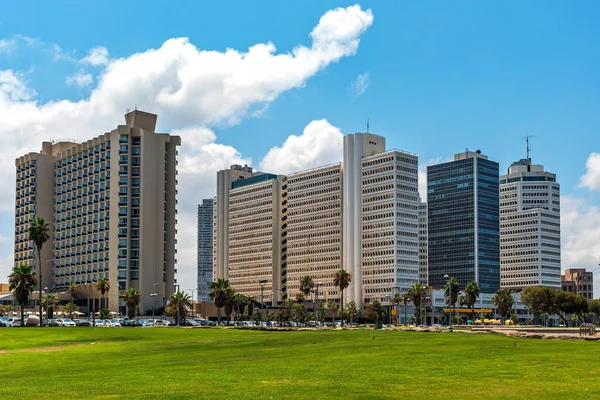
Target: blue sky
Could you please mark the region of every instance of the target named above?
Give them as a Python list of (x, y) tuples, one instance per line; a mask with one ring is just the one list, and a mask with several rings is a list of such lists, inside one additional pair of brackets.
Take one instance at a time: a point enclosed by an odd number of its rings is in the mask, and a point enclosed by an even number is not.
[[(600, 95), (599, 3), (581, 0), (575, 5), (557, 1), (497, 2), (466, 1), (456, 2), (431, 1), (409, 2), (387, 1), (362, 1), (359, 7), (372, 10), (373, 20), (354, 36), (361, 40), (356, 51), (350, 50), (336, 60), (329, 60), (294, 84), (278, 86), (274, 96), (264, 95), (235, 113), (235, 122), (229, 119), (231, 113), (214, 121), (207, 117), (194, 121), (195, 112), (210, 114), (214, 109), (194, 110), (200, 103), (187, 106), (183, 120), (175, 105), (155, 107), (151, 96), (160, 96), (160, 92), (112, 89), (121, 103), (158, 113), (161, 131), (203, 127), (216, 136), (212, 145), (205, 132), (196, 131), (190, 139), (210, 142), (195, 156), (205, 159), (218, 144), (218, 152), (237, 152), (232, 159), (251, 160), (256, 167), (271, 147), (282, 146), (290, 134), (300, 135), (311, 121), (324, 119), (344, 133), (363, 131), (368, 118), (372, 132), (387, 136), (388, 146), (418, 153), (422, 164), (468, 149), (480, 149), (505, 170), (509, 163), (525, 155), (524, 135), (532, 135), (532, 158), (557, 174), (565, 196), (563, 226), (563, 265), (593, 267), (600, 259), (599, 204), (600, 163), (586, 164), (592, 153), (599, 151)], [(176, 2), (5, 2), (0, 13), (0, 72), (9, 70), (22, 86), (18, 94), (13, 81), (10, 96), (15, 103), (35, 102), (37, 109), (50, 101), (86, 102), (98, 89), (98, 83), (114, 61), (160, 48), (170, 38), (187, 37), (198, 51), (211, 50), (221, 53), (232, 48), (244, 53), (255, 44), (273, 42), (279, 54), (292, 52), (298, 45), (312, 46), (309, 34), (329, 10), (355, 4), (341, 1)], [(58, 137), (70, 132), (81, 120), (48, 111), (35, 126), (37, 138)], [(10, 264), (13, 218), (9, 210), (12, 199), (5, 199), (6, 206), (0, 209), (0, 247), (0, 259)], [(210, 166), (192, 171), (207, 183), (182, 202), (183, 212), (193, 213), (192, 203), (212, 194), (214, 171)], [(98, 127), (81, 122), (80, 137), (88, 137), (120, 124), (126, 108), (107, 113)], [(27, 139), (2, 149), (9, 161), (24, 151), (39, 150), (39, 140)], [(97, 64), (83, 61), (92, 48), (106, 47), (108, 59)], [(7, 125), (12, 103), (0, 101), (0, 122)], [(193, 247), (183, 251), (186, 274), (193, 269)], [(87, 76), (80, 85), (67, 83), (68, 77), (79, 73)], [(310, 157), (306, 167), (335, 156), (329, 154)], [(127, 83), (135, 71), (125, 69), (118, 78)], [(140, 85), (151, 85), (148, 79), (162, 79), (153, 72)], [(352, 84), (363, 75), (362, 93)], [(15, 171), (9, 171), (1, 182), (10, 183)], [(221, 169), (228, 157), (214, 161)], [(586, 186), (579, 187), (583, 175), (588, 177)], [(7, 73), (0, 84), (8, 88)], [(190, 88), (202, 94), (203, 86)], [(6, 269), (0, 266), (0, 282)]]

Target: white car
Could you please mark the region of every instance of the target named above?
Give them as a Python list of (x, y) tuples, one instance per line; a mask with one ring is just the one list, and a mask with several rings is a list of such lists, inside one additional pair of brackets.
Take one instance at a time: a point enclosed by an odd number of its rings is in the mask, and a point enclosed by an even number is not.
[(121, 325), (119, 321), (115, 319), (111, 319), (113, 320), (105, 320), (105, 324), (108, 324), (108, 327), (121, 327)]
[(17, 327), (21, 326), (21, 321), (20, 317), (10, 317), (4, 322), (4, 326), (7, 327)]
[(61, 319), (56, 319), (56, 322), (57, 326), (64, 326), (73, 327), (77, 325), (69, 318), (59, 318)]

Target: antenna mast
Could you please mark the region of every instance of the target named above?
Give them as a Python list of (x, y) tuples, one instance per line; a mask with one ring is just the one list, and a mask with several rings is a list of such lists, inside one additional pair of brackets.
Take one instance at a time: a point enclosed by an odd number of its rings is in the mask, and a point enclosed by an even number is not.
[(369, 133), (370, 123), (369, 124), (369, 119), (367, 119), (366, 126), (366, 132)]
[(536, 137), (533, 135), (528, 135), (524, 137), (526, 140), (526, 152), (527, 160), (531, 159), (530, 158), (530, 156), (531, 148), (529, 144), (529, 139)]

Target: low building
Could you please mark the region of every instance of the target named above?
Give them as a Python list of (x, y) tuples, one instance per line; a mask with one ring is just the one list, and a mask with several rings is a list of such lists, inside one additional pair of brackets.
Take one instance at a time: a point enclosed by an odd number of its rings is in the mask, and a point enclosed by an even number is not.
[(573, 293), (579, 294), (589, 300), (593, 300), (593, 272), (589, 272), (584, 269), (566, 269), (561, 277), (561, 282), (562, 290)]

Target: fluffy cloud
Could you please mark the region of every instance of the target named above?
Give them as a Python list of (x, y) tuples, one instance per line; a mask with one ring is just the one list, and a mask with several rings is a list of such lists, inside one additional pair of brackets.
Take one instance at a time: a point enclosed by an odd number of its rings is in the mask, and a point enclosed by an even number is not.
[(369, 85), (369, 74), (367, 73), (362, 73), (364, 74), (359, 74), (355, 81), (354, 80), (351, 84), (351, 89), (354, 94), (355, 98), (359, 96), (365, 92)]
[(90, 85), (93, 83), (93, 79), (92, 75), (88, 73), (84, 73), (83, 71), (80, 71), (75, 74), (71, 76), (67, 77), (66, 82), (69, 85), (76, 85), (80, 87), (85, 87)]
[(260, 169), (264, 171), (283, 174), (299, 171), (335, 162), (342, 161), (343, 141), (343, 134), (338, 128), (332, 125), (327, 120), (323, 119), (310, 122), (304, 129), (300, 136), (290, 135), (281, 147), (272, 147), (260, 163)]
[[(196, 204), (201, 198), (214, 196), (215, 172), (234, 163), (250, 163), (235, 148), (218, 144), (215, 135), (207, 126), (237, 124), (250, 113), (255, 115), (266, 108), (282, 92), (304, 86), (309, 78), (332, 63), (357, 52), (361, 34), (374, 22), (372, 12), (356, 6), (334, 9), (324, 14), (310, 34), (312, 46), (298, 46), (289, 53), (277, 53), (273, 42), (256, 44), (245, 51), (230, 49), (222, 52), (198, 49), (186, 37), (166, 40), (162, 46), (119, 59), (108, 59), (108, 49), (93, 48), (81, 63), (103, 67), (89, 97), (78, 101), (60, 100), (43, 103), (37, 102), (35, 90), (29, 89), (23, 76), (10, 70), (0, 70), (0, 138), (5, 156), (0, 161), (0, 185), (10, 190), (0, 198), (0, 211), (12, 211), (14, 206), (14, 158), (31, 151), (39, 151), (41, 141), (59, 137), (88, 138), (112, 129), (123, 121), (125, 110), (137, 105), (139, 109), (159, 114), (159, 124), (182, 136), (182, 146), (180, 150), (178, 252), (180, 282), (195, 282), (195, 236)], [(59, 46), (53, 53), (64, 55)]]
[[(562, 263), (563, 270), (569, 268), (584, 268), (590, 271), (596, 270), (600, 261), (600, 208), (590, 204), (588, 200), (567, 196), (561, 196), (561, 217)], [(595, 274), (594, 284), (596, 296), (600, 287), (600, 274), (597, 270)]]
[(580, 177), (580, 187), (586, 187), (592, 190), (600, 190), (600, 153), (591, 153), (587, 160), (586, 165), (587, 170), (584, 176)]
[(96, 47), (89, 51), (87, 56), (80, 60), (81, 63), (88, 64), (94, 66), (99, 66), (108, 64), (108, 50), (104, 47)]

